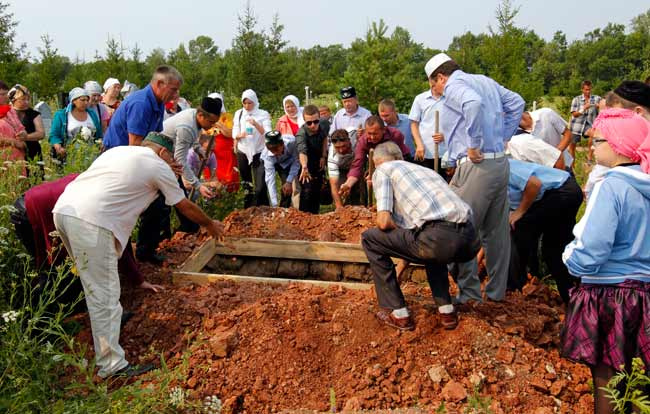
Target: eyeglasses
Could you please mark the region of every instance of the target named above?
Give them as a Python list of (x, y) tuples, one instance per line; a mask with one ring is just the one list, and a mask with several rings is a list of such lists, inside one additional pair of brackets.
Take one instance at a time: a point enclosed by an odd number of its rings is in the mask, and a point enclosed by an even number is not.
[(305, 124), (309, 126), (314, 125), (318, 125), (320, 121), (319, 119), (315, 119), (317, 120), (305, 121)]
[(340, 142), (344, 142), (349, 140), (349, 138), (340, 137), (342, 138), (334, 137), (336, 138), (331, 138), (330, 141), (333, 144)]
[(607, 142), (607, 139), (605, 138), (595, 138), (593, 139), (592, 140), (592, 144), (594, 147), (597, 146), (602, 143)]

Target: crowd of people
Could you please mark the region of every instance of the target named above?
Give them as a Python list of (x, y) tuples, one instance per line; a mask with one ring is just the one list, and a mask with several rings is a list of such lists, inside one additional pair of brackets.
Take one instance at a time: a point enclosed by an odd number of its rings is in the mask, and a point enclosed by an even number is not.
[[(340, 89), (341, 108), (333, 116), (329, 106), (302, 105), (294, 94), (282, 100), (283, 114), (274, 125), (268, 112), (260, 108), (256, 91), (246, 89), (233, 116), (226, 112), (222, 94), (209, 94), (195, 107), (178, 95), (184, 79), (174, 67), (159, 66), (144, 89), (128, 88), (128, 97), (121, 99), (122, 84), (112, 77), (102, 85), (92, 80), (69, 91), (69, 104), (55, 113), (48, 139), (52, 157), (65, 163), (66, 148), (78, 138), (100, 143), (102, 152), (87, 171), (33, 187), (18, 200), (12, 218), (19, 236), (40, 265), (53, 262), (51, 232), (55, 228), (66, 250), (76, 263), (90, 315), (99, 376), (138, 375), (152, 367), (130, 366), (119, 343), (121, 314), (119, 272), (129, 275), (142, 287), (156, 291), (163, 287), (144, 282), (136, 260), (158, 263), (165, 259), (156, 251), (161, 240), (170, 235), (170, 207), (175, 207), (182, 231), (195, 232), (201, 225), (217, 240), (224, 236), (223, 224), (206, 216), (195, 202), (214, 199), (222, 191), (245, 190), (244, 206), (277, 206), (318, 214), (327, 197), (337, 210), (348, 204), (377, 205), (376, 227), (364, 231), (361, 243), (370, 263), (379, 305), (377, 320), (400, 330), (414, 330), (414, 323), (400, 287), (400, 276), (410, 262), (424, 265), (442, 327), (455, 330), (459, 322), (458, 308), (482, 302), (503, 301), (508, 290), (522, 289), (530, 273), (539, 274), (538, 249), (566, 307), (561, 354), (589, 365), (593, 372), (596, 412), (608, 412), (608, 402), (600, 389), (617, 370), (639, 357), (650, 366), (650, 184), (650, 84), (639, 81), (625, 81), (602, 98), (591, 93), (591, 81), (582, 82), (582, 94), (572, 100), (569, 122), (549, 107), (526, 112), (522, 97), (485, 76), (465, 73), (451, 57), (439, 52), (424, 67), (430, 88), (415, 97), (409, 115), (400, 113), (392, 99), (378, 101), (376, 115), (360, 105), (354, 86)], [(3, 161), (42, 158), (39, 142), (46, 136), (40, 114), (30, 107), (30, 91), (23, 85), (8, 86), (0, 81), (0, 147)], [(574, 178), (576, 144), (587, 139), (587, 163), (596, 163), (583, 189)], [(450, 297), (448, 273), (458, 282), (458, 296)], [(134, 253), (130, 237), (139, 218), (140, 225)], [(576, 225), (576, 216), (584, 198), (588, 199), (584, 216)], [(487, 280), (482, 287), (478, 267), (485, 267)]]

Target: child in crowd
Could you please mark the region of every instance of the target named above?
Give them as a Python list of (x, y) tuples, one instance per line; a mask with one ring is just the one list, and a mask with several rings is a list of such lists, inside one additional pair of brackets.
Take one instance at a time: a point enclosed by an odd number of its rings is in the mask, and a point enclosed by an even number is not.
[[(197, 177), (200, 177), (200, 170), (203, 154), (207, 154), (210, 141), (213, 137), (210, 135), (202, 134), (199, 138), (199, 144), (202, 150), (202, 154), (201, 157), (193, 147), (188, 152), (187, 159), (187, 163)], [(205, 170), (209, 171), (209, 175), (205, 177), (207, 186), (211, 187), (218, 191), (222, 188), (222, 184), (215, 180), (215, 171), (217, 167), (216, 155), (211, 151), (208, 159), (205, 165)], [(196, 201), (196, 200), (200, 194), (197, 190), (194, 194), (192, 201)], [(191, 188), (190, 184), (184, 181), (185, 188)]]
[(602, 111), (593, 124), (595, 132), (593, 141), (596, 160), (601, 165), (611, 168), (603, 180), (595, 185), (583, 217), (574, 229), (575, 239), (564, 250), (563, 259), (570, 273), (581, 279), (582, 285), (572, 290), (562, 335), (562, 356), (590, 365), (592, 371), (596, 413), (613, 413), (609, 398), (602, 389), (621, 367), (630, 370), (632, 358), (639, 357), (650, 368), (650, 271), (650, 142), (650, 123), (629, 109), (609, 108)]

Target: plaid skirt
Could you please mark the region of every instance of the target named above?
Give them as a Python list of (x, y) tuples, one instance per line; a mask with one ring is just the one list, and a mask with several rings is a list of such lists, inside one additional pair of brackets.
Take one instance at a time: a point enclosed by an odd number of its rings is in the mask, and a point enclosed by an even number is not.
[(633, 280), (627, 280), (622, 283), (611, 285), (586, 284), (572, 289), (570, 293), (570, 301), (565, 321), (561, 334), (562, 339), (561, 354), (566, 358), (593, 366), (603, 364), (617, 370), (623, 365), (629, 365), (634, 357), (641, 357), (647, 369), (650, 368), (650, 283)]

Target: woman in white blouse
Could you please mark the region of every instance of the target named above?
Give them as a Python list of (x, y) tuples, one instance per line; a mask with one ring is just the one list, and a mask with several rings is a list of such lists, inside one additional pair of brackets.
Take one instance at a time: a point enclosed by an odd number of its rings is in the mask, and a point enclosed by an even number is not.
[(265, 182), (261, 180), (253, 185), (253, 177), (257, 176), (257, 169), (262, 167), (260, 157), (262, 151), (265, 147), (264, 140), (264, 134), (271, 130), (271, 119), (268, 112), (259, 108), (259, 102), (256, 94), (252, 89), (243, 91), (241, 100), (243, 107), (234, 113), (232, 134), (237, 142), (236, 147), (238, 166), (242, 185), (247, 191), (244, 201), (244, 208), (262, 205), (269, 205), (267, 190)]

